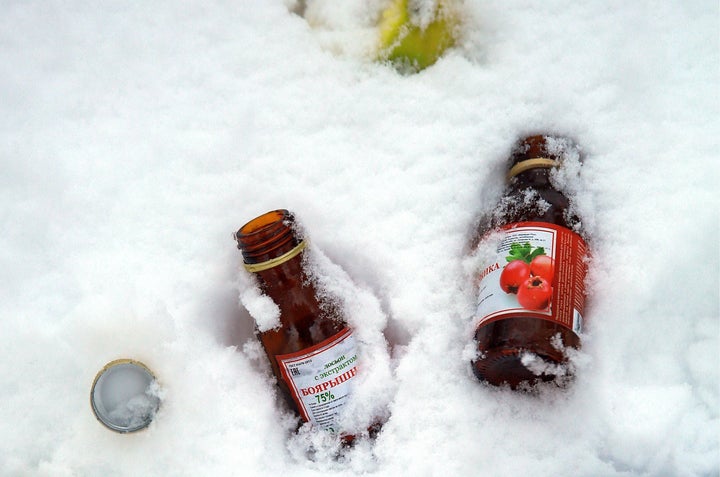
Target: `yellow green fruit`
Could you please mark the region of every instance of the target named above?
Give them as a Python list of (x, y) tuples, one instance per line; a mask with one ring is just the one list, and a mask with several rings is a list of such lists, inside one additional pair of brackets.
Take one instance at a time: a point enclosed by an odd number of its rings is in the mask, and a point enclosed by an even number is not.
[(423, 28), (412, 21), (408, 6), (408, 0), (394, 0), (391, 4), (383, 13), (379, 24), (380, 40), (379, 59), (393, 63), (402, 69), (408, 69), (412, 71), (421, 70), (435, 63), (445, 50), (453, 45), (455, 41), (455, 32), (458, 22), (457, 14), (450, 6), (448, 1), (441, 1), (436, 9), (432, 20)]

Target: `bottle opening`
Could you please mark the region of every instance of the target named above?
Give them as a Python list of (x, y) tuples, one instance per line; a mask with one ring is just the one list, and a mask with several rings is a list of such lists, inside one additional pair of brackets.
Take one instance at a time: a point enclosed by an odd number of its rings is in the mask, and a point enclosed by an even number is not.
[(253, 219), (244, 225), (236, 232), (235, 237), (246, 264), (255, 264), (276, 258), (299, 244), (302, 240), (296, 232), (294, 215), (286, 209), (278, 209), (263, 214)]
[(518, 141), (511, 151), (509, 166), (511, 168), (521, 162), (539, 158), (544, 158), (561, 162), (567, 152), (574, 151), (578, 149), (575, 141), (568, 137), (560, 135), (546, 134), (544, 135), (535, 135), (526, 137)]
[(253, 219), (241, 227), (235, 236), (239, 237), (255, 234), (258, 234), (278, 226), (291, 216), (288, 210), (280, 209), (265, 213)]

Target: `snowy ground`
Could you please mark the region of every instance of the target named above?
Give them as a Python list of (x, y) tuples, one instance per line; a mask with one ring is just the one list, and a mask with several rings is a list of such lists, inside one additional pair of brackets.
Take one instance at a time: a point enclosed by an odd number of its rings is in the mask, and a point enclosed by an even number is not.
[[(466, 1), (461, 44), (428, 71), (406, 77), (371, 61), (365, 50), (380, 0), (317, 3), (313, 21), (291, 14), (283, 1), (5, 1), (0, 5), (0, 275), (0, 474), (4, 476), (351, 475), (405, 476), (564, 475), (589, 476), (718, 476), (720, 467), (718, 162), (720, 103), (719, 6), (711, 1)], [(503, 162), (513, 142), (525, 133), (548, 131), (572, 136), (583, 148), (587, 160), (574, 194), (593, 247), (587, 333), (575, 383), (566, 391), (545, 390), (535, 397), (483, 386), (473, 379), (464, 356), (473, 297), (463, 265), (463, 245), (475, 216), (493, 206), (501, 187)], [(255, 346), (249, 315), (237, 304), (243, 279), (231, 233), (250, 218), (279, 206), (294, 210), (311, 235), (315, 249), (344, 269), (327, 268), (353, 314), (351, 321), (368, 340), (374, 370), (358, 414), (379, 407), (390, 416), (379, 437), (333, 459), (331, 446), (312, 433), (293, 436), (293, 419), (276, 404), (274, 388)], [(96, 370), (116, 357), (132, 357), (149, 364), (163, 383), (164, 405), (149, 430), (128, 436), (109, 432), (95, 421), (87, 399)], [(305, 451), (312, 439), (318, 454), (311, 460)], [(390, 351), (377, 345), (383, 331)]]

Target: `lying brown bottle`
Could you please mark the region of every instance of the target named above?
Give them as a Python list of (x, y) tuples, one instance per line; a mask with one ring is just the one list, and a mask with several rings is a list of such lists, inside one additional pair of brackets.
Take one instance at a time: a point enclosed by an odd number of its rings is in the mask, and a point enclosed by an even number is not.
[(286, 210), (274, 210), (253, 219), (238, 230), (235, 236), (243, 256), (245, 268), (256, 275), (262, 292), (273, 300), (280, 310), (280, 326), (257, 334), (267, 355), (281, 391), (292, 407), (304, 420), (319, 428), (337, 432), (338, 417), (352, 390), (353, 380), (357, 373), (357, 356), (355, 340), (342, 315), (332, 304), (321, 300), (318, 291), (304, 267), (303, 252), (307, 243), (296, 226), (294, 216)]
[[(508, 384), (513, 388), (531, 386), (540, 381), (564, 382), (568, 376), (566, 348), (579, 348), (583, 320), (587, 247), (581, 235), (580, 220), (571, 212), (568, 198), (554, 186), (550, 173), (562, 161), (560, 144), (570, 145), (568, 140), (543, 136), (533, 136), (520, 141), (511, 154), (506, 191), (497, 209), (482, 222), (475, 238), (477, 243), (497, 238), (497, 254), (480, 268), (475, 338), (477, 345), (477, 358), (472, 361), (473, 373), (480, 379), (495, 385)], [(500, 237), (490, 232), (501, 231)]]

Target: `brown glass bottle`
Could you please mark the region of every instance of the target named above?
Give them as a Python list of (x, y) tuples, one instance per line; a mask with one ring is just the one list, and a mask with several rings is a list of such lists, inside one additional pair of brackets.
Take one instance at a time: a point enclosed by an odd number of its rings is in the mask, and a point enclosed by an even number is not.
[(488, 232), (500, 230), (505, 234), (499, 243), (497, 260), (482, 270), (478, 313), (479, 323), (475, 332), (478, 356), (472, 363), (474, 373), (479, 379), (495, 385), (508, 384), (513, 388), (533, 385), (539, 381), (560, 381), (557, 365), (568, 361), (563, 347), (578, 348), (585, 298), (584, 279), (586, 271), (586, 246), (580, 235), (580, 221), (571, 213), (569, 199), (552, 184), (551, 172), (562, 160), (555, 146), (548, 146), (557, 139), (539, 135), (525, 138), (513, 150), (509, 163), (508, 183), (500, 204), (492, 214), (482, 221), (475, 238), (476, 243), (481, 242)]
[(321, 428), (334, 431), (337, 414), (349, 392), (349, 385), (356, 372), (354, 339), (342, 316), (332, 304), (320, 300), (319, 293), (304, 266), (303, 253), (306, 243), (295, 223), (294, 217), (288, 210), (274, 210), (266, 213), (252, 220), (240, 228), (235, 235), (244, 260), (245, 268), (256, 275), (261, 291), (273, 300), (280, 310), (280, 327), (257, 333), (282, 393), (295, 411), (305, 420)]

